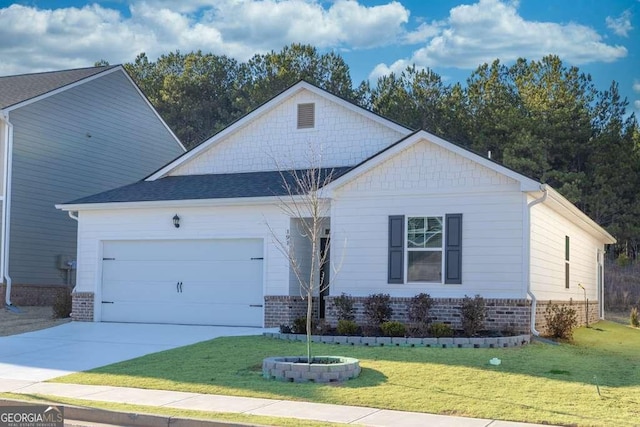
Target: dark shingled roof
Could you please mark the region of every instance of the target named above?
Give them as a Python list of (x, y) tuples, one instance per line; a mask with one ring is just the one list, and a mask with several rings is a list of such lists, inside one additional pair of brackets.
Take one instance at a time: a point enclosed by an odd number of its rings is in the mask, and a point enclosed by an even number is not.
[(118, 66), (103, 66), (78, 69), (47, 72), (39, 73), (0, 77), (0, 109), (6, 108), (71, 84)]
[[(300, 176), (309, 170), (297, 170), (295, 171), (275, 171), (201, 175), (169, 176), (153, 181), (141, 181), (125, 186), (65, 203), (70, 205), (103, 203), (126, 202), (155, 201), (234, 198), (276, 196), (284, 196), (289, 195), (283, 182), (284, 178), (292, 189), (296, 188), (294, 175)], [(347, 172), (352, 167), (322, 168), (320, 179), (322, 183), (326, 178), (335, 179)]]

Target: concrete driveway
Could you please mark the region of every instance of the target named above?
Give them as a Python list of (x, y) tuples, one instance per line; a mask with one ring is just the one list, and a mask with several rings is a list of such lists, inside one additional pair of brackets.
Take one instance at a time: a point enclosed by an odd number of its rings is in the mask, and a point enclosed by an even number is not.
[(82, 371), (145, 355), (223, 336), (259, 335), (267, 330), (258, 328), (143, 324), (107, 323), (74, 322), (46, 329), (12, 336), (0, 337), (0, 379), (6, 379), (32, 381), (42, 381), (75, 372)]

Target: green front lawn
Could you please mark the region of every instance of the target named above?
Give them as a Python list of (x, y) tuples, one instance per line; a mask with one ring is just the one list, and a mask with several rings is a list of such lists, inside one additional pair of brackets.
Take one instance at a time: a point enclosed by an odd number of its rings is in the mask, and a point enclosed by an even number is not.
[[(287, 383), (264, 380), (261, 375), (261, 361), (268, 356), (305, 354), (305, 345), (260, 337), (223, 338), (163, 352), (56, 379), (57, 382), (121, 386), (317, 402), (377, 407), (381, 408), (542, 423), (612, 426), (637, 424), (640, 419), (640, 330), (609, 322), (600, 322), (590, 329), (582, 328), (576, 331), (574, 345), (532, 344), (523, 348), (499, 349), (453, 349), (362, 347), (314, 344), (313, 353), (356, 357), (361, 360), (362, 372), (359, 378), (340, 385)], [(487, 362), (495, 356), (503, 360), (501, 366), (492, 366)]]

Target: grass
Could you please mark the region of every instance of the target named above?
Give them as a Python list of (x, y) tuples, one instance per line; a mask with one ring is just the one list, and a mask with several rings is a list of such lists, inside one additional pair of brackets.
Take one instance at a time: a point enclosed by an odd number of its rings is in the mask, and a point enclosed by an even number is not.
[(171, 417), (230, 422), (254, 425), (263, 425), (287, 427), (305, 427), (348, 426), (345, 424), (331, 423), (297, 419), (250, 415), (235, 413), (210, 412), (191, 410), (185, 410), (163, 407), (152, 407), (148, 406), (95, 401), (44, 395), (29, 395), (10, 393), (0, 393), (0, 397), (20, 402), (43, 403), (92, 408), (129, 413), (171, 416)]
[[(609, 322), (599, 322), (591, 328), (579, 328), (574, 335), (575, 343), (558, 345), (534, 344), (521, 348), (499, 349), (446, 349), (337, 346), (314, 344), (314, 353), (348, 356), (360, 359), (363, 370), (359, 378), (340, 385), (328, 384), (295, 384), (264, 380), (261, 375), (261, 361), (266, 356), (305, 354), (304, 344), (288, 342), (259, 337), (222, 338), (147, 356), (81, 373), (58, 378), (58, 382), (120, 386), (330, 403), (539, 423), (605, 426), (637, 424), (640, 414), (640, 330)], [(500, 366), (489, 365), (488, 360), (495, 356), (503, 360)]]

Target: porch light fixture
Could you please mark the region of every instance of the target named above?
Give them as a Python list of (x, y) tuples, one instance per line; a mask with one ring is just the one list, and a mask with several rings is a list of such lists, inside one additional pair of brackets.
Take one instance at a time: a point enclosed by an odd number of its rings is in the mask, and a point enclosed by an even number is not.
[(171, 219), (173, 220), (173, 224), (175, 228), (179, 228), (180, 226), (180, 218), (177, 214)]

